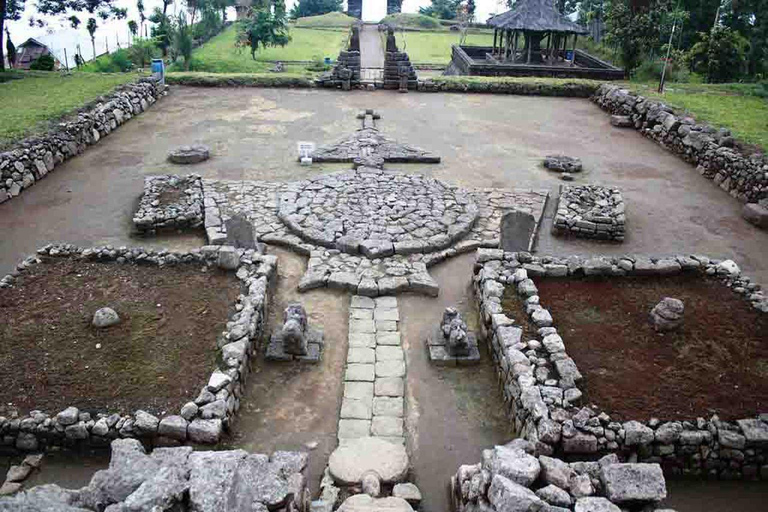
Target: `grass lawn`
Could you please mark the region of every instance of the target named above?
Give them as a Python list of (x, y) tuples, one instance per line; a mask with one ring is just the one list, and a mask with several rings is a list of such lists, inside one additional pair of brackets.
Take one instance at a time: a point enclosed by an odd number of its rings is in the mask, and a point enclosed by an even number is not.
[(295, 27), (337, 27), (348, 28), (357, 21), (357, 19), (340, 12), (333, 12), (321, 15), (298, 18), (295, 22)]
[[(448, 64), (451, 59), (451, 46), (459, 43), (460, 36), (459, 32), (443, 31), (420, 31), (418, 32), (396, 32), (396, 36), (399, 50), (407, 52), (412, 63), (419, 64), (427, 63), (434, 64)], [(479, 46), (491, 46), (493, 42), (493, 33), (489, 31), (470, 31), (467, 36), (465, 44)]]
[(116, 86), (136, 79), (137, 75), (132, 73), (110, 74), (74, 72), (66, 76), (58, 72), (38, 72), (27, 77), (0, 83), (0, 145), (4, 145), (25, 136), (45, 130), (49, 121), (53, 121), (110, 91)]
[(630, 88), (643, 95), (660, 99), (671, 106), (689, 112), (700, 122), (706, 122), (717, 127), (725, 127), (731, 130), (736, 138), (748, 143), (760, 146), (764, 149), (768, 149), (768, 98), (757, 97), (757, 86), (748, 84), (683, 84), (673, 83), (667, 84), (664, 95), (659, 95), (656, 91), (658, 84), (642, 84), (632, 83)]
[[(190, 71), (217, 73), (255, 73), (268, 71), (273, 66), (273, 61), (310, 61), (330, 57), (335, 60), (347, 38), (348, 30), (341, 28), (337, 30), (303, 28), (295, 27), (290, 30), (292, 41), (284, 47), (273, 47), (258, 50), (254, 61), (248, 48), (235, 48), (237, 27), (233, 25), (193, 52)], [(301, 72), (305, 66), (286, 64), (286, 72)], [(173, 71), (182, 71), (174, 67)]]

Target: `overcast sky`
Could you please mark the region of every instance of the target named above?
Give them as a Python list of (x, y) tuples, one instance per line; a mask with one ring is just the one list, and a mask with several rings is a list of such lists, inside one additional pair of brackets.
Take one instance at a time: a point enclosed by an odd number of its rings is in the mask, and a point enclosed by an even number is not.
[[(88, 13), (80, 13), (81, 23), (79, 30), (72, 29), (67, 21), (50, 17), (43, 18), (48, 22), (46, 28), (30, 27), (28, 21), (30, 17), (39, 17), (34, 6), (37, 0), (27, 0), (24, 14), (21, 20), (13, 22), (6, 21), (12, 40), (17, 46), (32, 37), (48, 45), (63, 64), (65, 47), (70, 66), (74, 65), (74, 54), (79, 43), (84, 58), (89, 61), (93, 54), (89, 35), (85, 27)], [(116, 0), (115, 5), (128, 8), (128, 17), (124, 20), (112, 20), (105, 22), (97, 18), (98, 28), (96, 32), (96, 53), (101, 54), (108, 48), (113, 52), (119, 42), (123, 48), (130, 42), (130, 33), (127, 26), (127, 20), (139, 21), (136, 0)], [(478, 20), (485, 20), (490, 14), (506, 10), (504, 0), (476, 0), (476, 16)], [(376, 21), (386, 14), (386, 0), (363, 0), (364, 8), (364, 20)], [(403, 0), (403, 12), (417, 12), (419, 7), (429, 5), (430, 0)], [(144, 0), (146, 16), (157, 6), (162, 8), (162, 0)], [(183, 0), (177, 0), (169, 8), (169, 12), (183, 9), (185, 5)], [(289, 11), (296, 0), (285, 0)], [(227, 18), (234, 19), (234, 8)]]

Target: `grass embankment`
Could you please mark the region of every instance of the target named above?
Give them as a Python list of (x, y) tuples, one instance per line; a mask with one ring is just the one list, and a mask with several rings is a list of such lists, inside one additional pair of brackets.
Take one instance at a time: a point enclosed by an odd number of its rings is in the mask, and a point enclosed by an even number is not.
[(397, 27), (417, 29), (439, 29), (441, 26), (439, 20), (428, 16), (414, 13), (398, 13), (394, 14), (391, 14), (382, 19), (380, 23), (392, 25)]
[[(50, 123), (96, 99), (100, 96), (108, 93), (119, 85), (135, 80), (138, 75), (133, 73), (110, 74), (73, 72), (66, 74), (59, 72), (36, 72), (21, 79), (14, 79), (0, 83), (0, 147), (29, 135), (40, 133), (48, 129)], [(19, 73), (13, 73), (16, 78)]]
[(682, 112), (688, 112), (700, 122), (705, 122), (717, 127), (725, 127), (731, 130), (735, 138), (747, 143), (758, 145), (764, 149), (768, 148), (768, 90), (765, 85), (753, 84), (696, 84), (668, 83), (664, 95), (659, 95), (656, 91), (658, 84), (629, 83), (629, 88), (643, 95), (661, 100)]
[[(259, 50), (256, 54), (256, 60), (252, 59), (249, 48), (235, 48), (237, 27), (233, 25), (193, 52), (190, 71), (214, 73), (252, 73), (267, 72), (274, 67), (274, 61), (286, 62), (285, 71), (293, 73), (300, 73), (306, 71), (306, 65), (289, 63), (293, 61), (301, 61), (305, 62), (321, 60), (325, 57), (330, 57), (335, 60), (347, 38), (348, 30), (341, 28), (335, 30), (294, 27), (290, 30), (291, 42), (284, 47), (273, 47)], [(171, 71), (182, 71), (175, 66)]]
[[(459, 43), (461, 33), (442, 29), (441, 31), (417, 31), (396, 32), (396, 37), (399, 49), (408, 53), (411, 62), (415, 64), (441, 64), (446, 65), (450, 62), (452, 53), (451, 46)], [(493, 42), (493, 32), (484, 30), (470, 29), (465, 40), (465, 45), (484, 46), (491, 46)]]
[(348, 28), (358, 20), (355, 18), (340, 12), (333, 12), (321, 15), (298, 18), (295, 22), (295, 27), (316, 28), (331, 28), (335, 27), (340, 28)]
[(295, 73), (210, 73), (188, 72), (171, 72), (166, 75), (166, 83), (173, 85), (180, 85), (204, 87), (275, 87), (298, 88), (309, 88), (314, 87), (314, 78), (305, 74)]

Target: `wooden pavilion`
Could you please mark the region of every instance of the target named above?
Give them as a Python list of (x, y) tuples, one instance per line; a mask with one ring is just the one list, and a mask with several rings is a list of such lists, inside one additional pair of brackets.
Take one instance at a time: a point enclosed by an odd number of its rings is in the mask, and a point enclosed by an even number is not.
[[(588, 34), (587, 29), (581, 25), (572, 21), (557, 10), (553, 0), (518, 0), (511, 10), (490, 18), (487, 23), (494, 28), (494, 38), (493, 51), (488, 57), (503, 63), (559, 65), (573, 65), (575, 59), (578, 34)], [(524, 41), (519, 41), (521, 33)], [(542, 43), (546, 39), (546, 46)]]

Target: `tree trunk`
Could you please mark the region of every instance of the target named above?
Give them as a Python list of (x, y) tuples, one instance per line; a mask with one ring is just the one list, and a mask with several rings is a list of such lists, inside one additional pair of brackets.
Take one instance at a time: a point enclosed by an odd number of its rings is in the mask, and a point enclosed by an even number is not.
[[(5, 71), (5, 62), (4, 53), (5, 49), (4, 34), (4, 26), (6, 7), (6, 0), (0, 0), (0, 71)], [(13, 63), (10, 63), (11, 68), (13, 67)]]
[(95, 46), (95, 38), (93, 37), (91, 37), (92, 45), (93, 57), (92, 61), (93, 59), (95, 62), (96, 57)]

